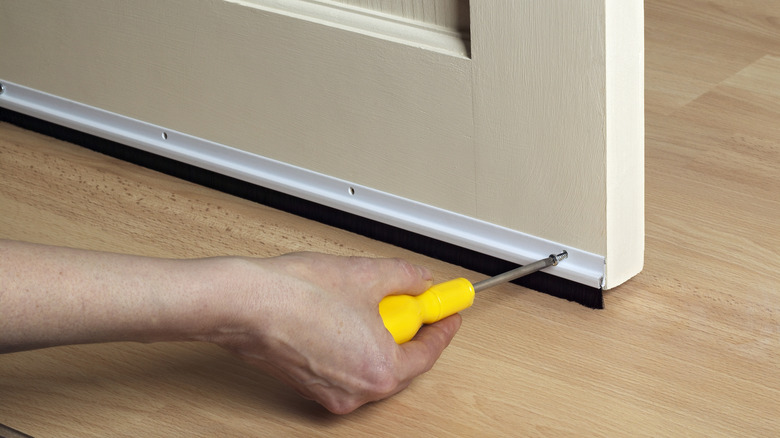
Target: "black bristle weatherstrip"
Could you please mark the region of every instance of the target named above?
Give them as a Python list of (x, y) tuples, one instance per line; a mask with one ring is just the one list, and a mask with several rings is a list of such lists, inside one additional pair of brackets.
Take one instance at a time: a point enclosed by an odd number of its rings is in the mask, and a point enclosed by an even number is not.
[[(92, 150), (261, 204), (391, 244), (487, 275), (491, 277), (519, 266), (504, 260), (402, 229), (270, 189), (174, 160), (6, 109), (0, 107), (0, 120), (62, 140), (77, 144)], [(542, 272), (537, 272), (513, 281), (519, 285), (560, 298), (575, 302), (593, 309), (603, 309), (603, 290), (591, 287)]]
[(23, 433), (6, 425), (0, 424), (0, 438), (34, 438), (31, 436)]

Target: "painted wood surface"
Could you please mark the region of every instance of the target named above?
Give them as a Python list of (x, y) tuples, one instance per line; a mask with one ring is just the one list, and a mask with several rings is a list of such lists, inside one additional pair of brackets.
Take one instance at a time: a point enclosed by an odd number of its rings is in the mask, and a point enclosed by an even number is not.
[[(642, 1), (621, 2), (619, 7), (608, 1), (469, 1), (471, 48), (469, 55), (420, 43), (432, 33), (417, 27), (403, 27), (405, 37), (387, 37), (329, 20), (325, 13), (308, 15), (283, 9), (285, 2), (268, 0), (194, 3), (189, 1), (137, 2), (3, 2), (0, 26), (0, 78), (241, 149), (606, 257), (607, 288), (621, 283), (641, 269), (643, 252), (642, 136), (641, 49)], [(40, 67), (40, 59), (46, 59), (48, 68)]]
[(645, 242), (645, 150), (644, 146), (645, 130), (644, 95), (645, 60), (644, 39), (644, 1), (607, 0), (605, 4), (606, 35), (620, 35), (605, 40), (606, 77), (605, 114), (605, 183), (606, 191), (605, 232), (607, 265), (606, 270), (607, 289), (622, 283), (643, 269)]
[(340, 3), (380, 13), (392, 15), (407, 19), (426, 23), (461, 32), (469, 32), (469, 0), (314, 0), (322, 3)]
[[(468, 59), (416, 48), (258, 8), (249, 3), (173, 1), (165, 2), (98, 1), (67, 4), (55, 1), (4, 3), (0, 54), (5, 60), (0, 77), (91, 105), (391, 193), (474, 216), (473, 118), (471, 114), (471, 75)], [(40, 71), (35, 48), (48, 48), (47, 62), (57, 69)], [(445, 151), (451, 161), (444, 167), (435, 164)]]
[(475, 156), (478, 188), (477, 209), (485, 219), (543, 237), (557, 236), (553, 240), (578, 243), (598, 254), (605, 254), (605, 212), (607, 201), (605, 190), (605, 101), (604, 6), (599, 1), (571, 2), (561, 1), (545, 2), (471, 2), (476, 13), (472, 15), (472, 40), (475, 74), (475, 137), (480, 139), (479, 153)]

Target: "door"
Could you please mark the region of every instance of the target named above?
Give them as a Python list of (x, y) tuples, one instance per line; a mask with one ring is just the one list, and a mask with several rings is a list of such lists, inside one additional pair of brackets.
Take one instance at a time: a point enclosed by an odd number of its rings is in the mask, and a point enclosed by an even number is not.
[(549, 272), (597, 287), (612, 288), (640, 271), (643, 257), (643, 9), (642, 0), (498, 0), (406, 0), (394, 2), (362, 0), (82, 0), (78, 2), (0, 0), (0, 105), (109, 137), (152, 151), (523, 264), (564, 248), (572, 257)]

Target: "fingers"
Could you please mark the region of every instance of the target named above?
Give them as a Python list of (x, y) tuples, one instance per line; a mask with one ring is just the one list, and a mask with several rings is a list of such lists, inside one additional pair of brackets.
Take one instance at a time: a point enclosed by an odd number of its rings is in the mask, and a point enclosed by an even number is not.
[(330, 403), (319, 400), (327, 409), (334, 413), (347, 413), (368, 402), (381, 400), (390, 397), (407, 388), (414, 378), (430, 370), (453, 338), (462, 323), (460, 315), (456, 314), (431, 325), (425, 326), (420, 330), (413, 340), (401, 345), (396, 346), (400, 352), (392, 374), (377, 375), (370, 388), (362, 397), (354, 398), (352, 397), (329, 399)]
[[(324, 317), (299, 319), (293, 311), (285, 318), (275, 318), (274, 333), (282, 332), (286, 348), (291, 348), (306, 361), (287, 362), (283, 351), (264, 352), (277, 369), (281, 379), (297, 389), (300, 393), (317, 401), (334, 413), (347, 413), (367, 402), (382, 399), (401, 391), (417, 376), (431, 369), (460, 327), (461, 319), (458, 314), (421, 329), (413, 340), (403, 345), (397, 345), (383, 324), (378, 311), (378, 303), (389, 294), (419, 295), (433, 284), (433, 276), (429, 270), (400, 259), (349, 258), (309, 253), (303, 253), (276, 258), (276, 270), (283, 273), (283, 280), (293, 284), (282, 289), (306, 288), (307, 294), (282, 294), (280, 300), (294, 300), (304, 296), (306, 303), (284, 307), (288, 309), (305, 309), (312, 314), (328, 310)], [(346, 321), (353, 325), (352, 329), (345, 331), (332, 321)], [(308, 330), (301, 330), (301, 321), (306, 321)], [(311, 309), (311, 303), (316, 297), (318, 305)]]
[(460, 314), (455, 314), (431, 325), (423, 326), (415, 337), (410, 341), (399, 346), (403, 352), (403, 361), (399, 366), (403, 368), (399, 370), (402, 377), (409, 380), (430, 370), (443, 351), (450, 343), (460, 327), (462, 320)]
[(377, 277), (376, 283), (379, 287), (377, 292), (381, 294), (378, 298), (383, 298), (388, 295), (404, 294), (417, 295), (430, 288), (433, 283), (433, 275), (427, 268), (413, 264), (401, 259), (384, 259), (382, 260), (373, 260), (373, 262), (378, 264), (376, 271)]

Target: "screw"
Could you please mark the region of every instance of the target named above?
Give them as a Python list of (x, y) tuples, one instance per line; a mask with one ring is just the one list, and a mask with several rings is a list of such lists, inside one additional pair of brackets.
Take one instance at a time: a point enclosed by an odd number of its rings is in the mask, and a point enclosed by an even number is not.
[(2, 95), (5, 91), (5, 87), (3, 83), (0, 83), (0, 95)]
[(557, 266), (559, 262), (567, 258), (569, 256), (568, 255), (567, 251), (563, 250), (562, 252), (556, 255), (551, 253), (550, 257), (553, 266)]

